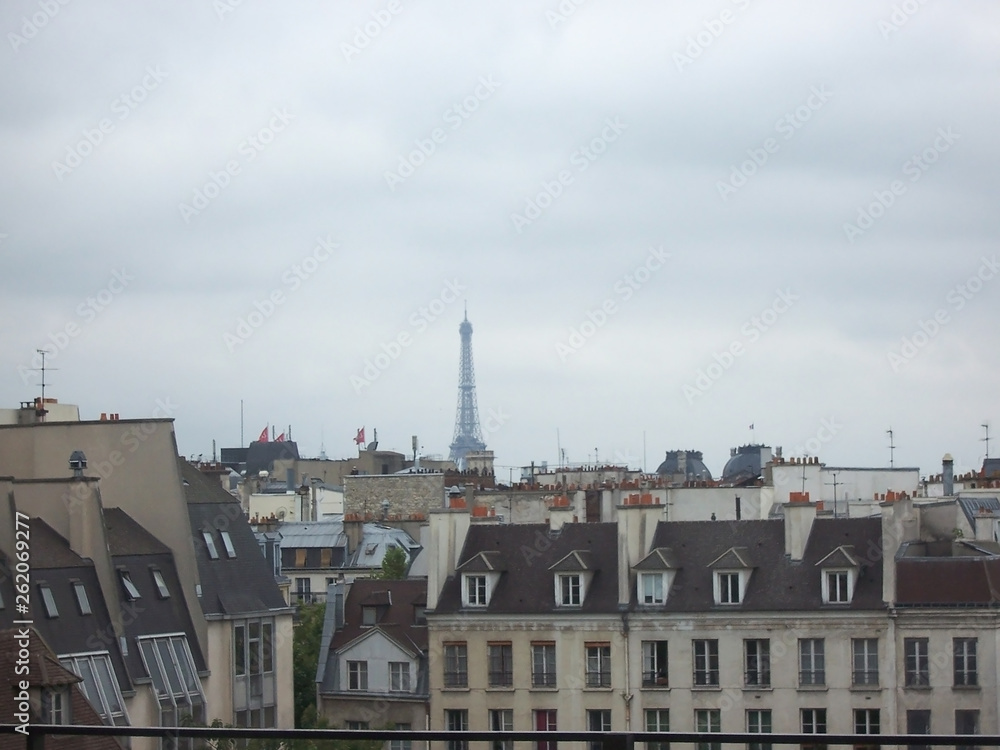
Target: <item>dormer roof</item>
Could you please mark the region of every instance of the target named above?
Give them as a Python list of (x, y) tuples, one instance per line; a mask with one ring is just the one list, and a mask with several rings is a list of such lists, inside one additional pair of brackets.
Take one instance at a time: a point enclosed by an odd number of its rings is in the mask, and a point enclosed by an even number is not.
[(680, 566), (678, 559), (671, 548), (663, 547), (654, 548), (654, 549), (633, 566), (635, 570), (649, 571), (678, 570)]
[(592, 571), (597, 568), (596, 562), (592, 553), (588, 550), (573, 550), (550, 567), (549, 570), (555, 572), (573, 572)]
[(824, 568), (857, 568), (861, 565), (854, 555), (854, 549), (853, 545), (841, 545), (832, 551), (816, 563), (816, 566)]
[(457, 567), (457, 569), (463, 573), (484, 573), (502, 572), (503, 569), (499, 551), (481, 551), (474, 556)]
[(731, 547), (707, 565), (709, 568), (718, 569), (749, 569), (755, 567), (750, 561), (748, 551), (746, 547)]

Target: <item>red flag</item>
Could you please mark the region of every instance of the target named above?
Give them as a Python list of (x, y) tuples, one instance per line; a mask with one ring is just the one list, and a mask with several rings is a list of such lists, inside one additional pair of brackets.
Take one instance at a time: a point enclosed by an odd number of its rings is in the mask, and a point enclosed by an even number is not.
[(354, 441), (356, 444), (360, 445), (364, 444), (365, 440), (365, 428), (363, 427), (358, 430), (358, 431)]
[(268, 442), (268, 427), (265, 427), (262, 431), (258, 439), (258, 442)]
[(281, 433), (278, 437), (275, 438), (275, 442), (284, 442), (285, 438), (285, 433)]

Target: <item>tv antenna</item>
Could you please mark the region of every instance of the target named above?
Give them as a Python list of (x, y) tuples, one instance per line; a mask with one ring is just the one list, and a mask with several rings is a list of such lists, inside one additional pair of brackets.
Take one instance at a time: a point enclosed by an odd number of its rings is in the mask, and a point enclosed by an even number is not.
[(838, 516), (837, 515), (837, 487), (844, 484), (837, 481), (837, 472), (831, 472), (833, 478), (833, 482), (826, 482), (825, 484), (828, 486), (833, 486), (833, 493), (834, 517)]
[(886, 432), (889, 437), (890, 461), (890, 468), (894, 468), (894, 452), (895, 446), (893, 441), (894, 433), (891, 426)]
[(985, 444), (986, 453), (985, 458), (989, 459), (989, 444), (990, 440), (989, 431), (989, 422), (985, 422), (981, 425), (985, 431), (985, 437), (980, 440), (986, 443)]
[(57, 368), (46, 368), (45, 357), (49, 352), (45, 349), (40, 348), (35, 350), (41, 356), (41, 367), (32, 369), (41, 372), (41, 397), (35, 411), (37, 417), (43, 420), (48, 411), (45, 407), (45, 388), (47, 384), (45, 377), (46, 370), (59, 369)]

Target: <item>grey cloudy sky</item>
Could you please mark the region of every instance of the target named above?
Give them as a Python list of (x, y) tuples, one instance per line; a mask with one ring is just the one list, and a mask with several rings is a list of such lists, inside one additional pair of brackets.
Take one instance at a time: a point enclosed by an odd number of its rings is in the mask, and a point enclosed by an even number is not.
[(463, 3), (422, 0), (269, 3), (237, 0), (127, 3), (11, 0), (0, 7), (2, 124), (0, 185), (1, 397), (6, 407), (38, 395), (35, 349), (49, 348), (50, 394), (81, 406), (85, 419), (105, 411), (138, 418), (169, 406), (183, 454), (199, 454), (240, 442), (240, 398), (245, 400), (247, 442), (267, 424), (290, 425), (303, 453), (349, 456), (357, 427), (378, 428), (381, 447), (409, 452), (410, 435), (419, 434), (425, 453), (447, 454), (454, 425), (462, 306), (470, 306), (481, 418), (502, 468), (557, 458), (557, 435), (569, 461), (614, 460), (655, 468), (668, 448), (700, 449), (717, 475), (733, 446), (755, 439), (845, 466), (888, 463), (888, 427), (895, 431), (896, 462), (934, 473), (948, 450), (961, 471), (981, 464), (983, 421), (998, 420), (998, 166), (1000, 7), (991, 2), (722, 0), (700, 3), (545, 0)]

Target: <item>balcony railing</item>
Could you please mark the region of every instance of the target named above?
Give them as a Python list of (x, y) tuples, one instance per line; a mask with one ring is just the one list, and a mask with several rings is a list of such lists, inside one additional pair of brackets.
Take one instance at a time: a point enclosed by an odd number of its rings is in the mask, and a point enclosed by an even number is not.
[[(306, 740), (402, 741), (440, 743), (437, 747), (469, 747), (469, 743), (520, 742), (534, 743), (581, 743), (582, 747), (600, 747), (604, 750), (635, 750), (636, 743), (710, 743), (725, 747), (763, 743), (773, 746), (788, 745), (870, 747), (900, 746), (943, 747), (1000, 747), (1000, 735), (961, 735), (835, 734), (650, 732), (533, 731), (467, 731), (300, 729), (188, 728), (45, 725), (28, 725), (27, 744), (28, 750), (43, 750), (47, 738), (58, 736), (152, 737), (171, 742), (184, 739), (201, 739), (207, 741), (252, 739), (273, 741)], [(0, 735), (13, 734), (19, 728), (9, 724), (0, 724)]]

